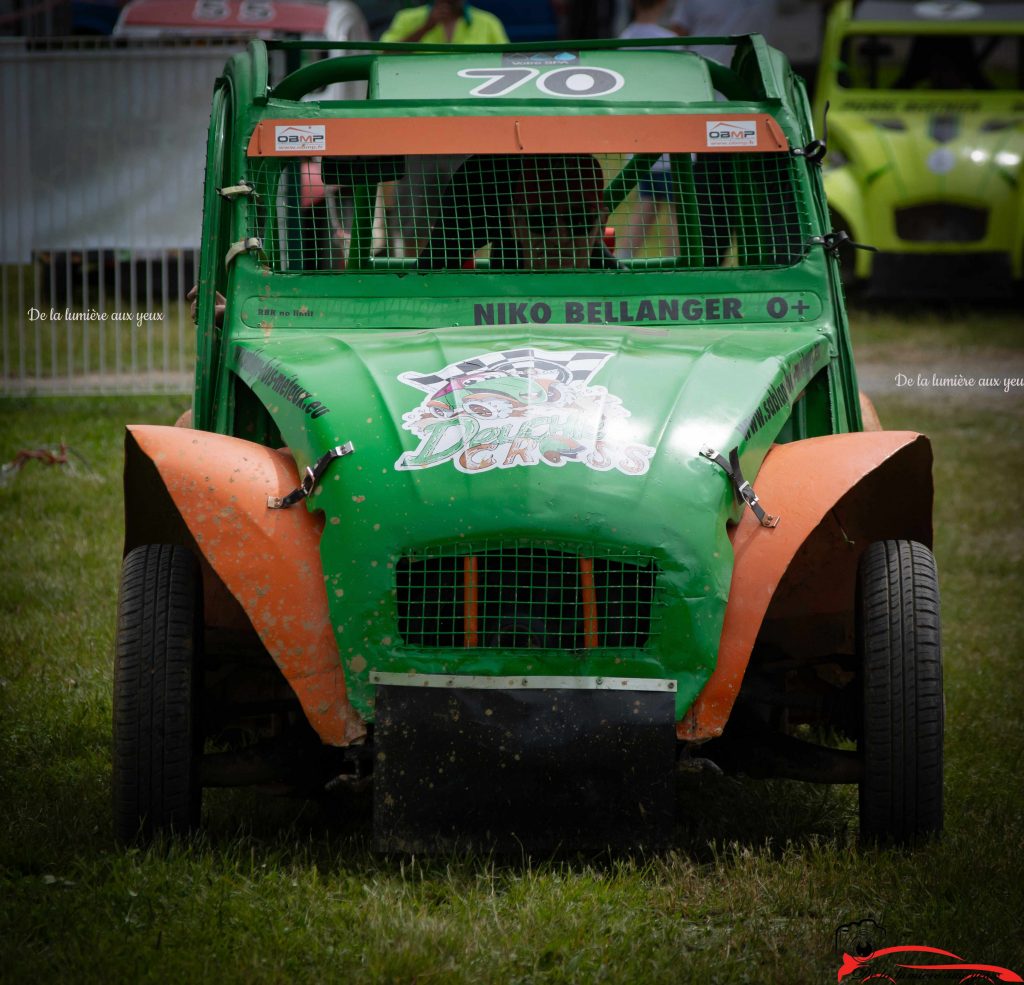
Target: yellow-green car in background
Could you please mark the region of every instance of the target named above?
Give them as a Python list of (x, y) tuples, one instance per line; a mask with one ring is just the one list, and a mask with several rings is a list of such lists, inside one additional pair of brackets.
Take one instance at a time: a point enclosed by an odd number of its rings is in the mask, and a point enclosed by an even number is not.
[(837, 229), (845, 229), (854, 241), (875, 247), (877, 251), (852, 250), (845, 256), (847, 283), (867, 281), (869, 293), (879, 296), (928, 297), (1005, 296), (1024, 279), (1024, 170), (1024, 3), (1001, 2), (865, 0), (854, 7), (850, 0), (840, 0), (829, 17), (816, 90), (815, 120), (820, 127), (828, 103), (825, 188)]

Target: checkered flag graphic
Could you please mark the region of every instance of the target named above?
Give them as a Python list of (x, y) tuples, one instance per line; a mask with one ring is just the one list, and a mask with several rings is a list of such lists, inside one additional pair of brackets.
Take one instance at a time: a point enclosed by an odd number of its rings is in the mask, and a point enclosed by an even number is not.
[(412, 372), (400, 374), (399, 379), (404, 382), (427, 392), (433, 392), (451, 379), (473, 373), (502, 373), (527, 376), (531, 371), (554, 374), (559, 381), (566, 383), (574, 382), (587, 383), (611, 356), (609, 352), (585, 351), (554, 352), (530, 347), (484, 354), (452, 364), (434, 374), (419, 374)]

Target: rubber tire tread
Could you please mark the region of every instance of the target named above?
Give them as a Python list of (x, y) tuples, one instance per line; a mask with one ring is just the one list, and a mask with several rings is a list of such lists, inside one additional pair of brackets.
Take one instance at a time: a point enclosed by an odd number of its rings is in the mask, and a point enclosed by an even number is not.
[(872, 543), (861, 558), (858, 576), (857, 621), (858, 652), (862, 661), (863, 691), (863, 718), (860, 744), (865, 770), (860, 786), (860, 833), (862, 841), (911, 844), (922, 837), (941, 832), (943, 821), (943, 764), (944, 714), (938, 574), (931, 551), (919, 542), (892, 540)]
[(123, 562), (119, 596), (114, 676), (113, 796), (115, 835), (124, 844), (165, 832), (184, 833), (198, 827), (201, 802), (199, 775), (201, 736), (197, 695), (197, 665), (202, 636), (201, 576), (195, 559), (189, 550), (175, 545), (144, 545), (131, 551)]

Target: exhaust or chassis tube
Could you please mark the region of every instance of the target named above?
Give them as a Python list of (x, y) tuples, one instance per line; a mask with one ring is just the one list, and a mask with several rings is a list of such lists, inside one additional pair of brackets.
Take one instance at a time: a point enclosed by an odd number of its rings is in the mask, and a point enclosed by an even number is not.
[(205, 753), (200, 762), (200, 781), (203, 787), (223, 787), (270, 786), (287, 790), (294, 793), (316, 795), (346, 785), (356, 786), (367, 778), (372, 767), (369, 761), (372, 749), (364, 744), (340, 748), (323, 745), (311, 729), (300, 729), (286, 735), (263, 739), (239, 749)]
[(476, 847), (501, 853), (566, 849), (657, 847), (666, 843), (673, 825), (676, 744), (674, 722), (675, 681), (654, 680), (607, 681), (600, 678), (478, 678), (419, 675), (378, 674), (375, 709), (374, 834), (377, 851), (429, 852)]
[(701, 747), (701, 755), (708, 758), (726, 773), (744, 775), (757, 779), (787, 779), (820, 784), (858, 784), (863, 777), (863, 758), (858, 752), (822, 746), (745, 722), (733, 730), (732, 725), (722, 739), (714, 740)]

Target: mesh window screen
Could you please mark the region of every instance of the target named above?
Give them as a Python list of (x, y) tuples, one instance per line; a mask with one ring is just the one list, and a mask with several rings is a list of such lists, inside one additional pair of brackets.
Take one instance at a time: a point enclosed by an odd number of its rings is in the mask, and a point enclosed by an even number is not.
[(593, 648), (644, 648), (654, 633), (654, 614), (657, 568), (651, 559), (639, 557), (587, 557), (534, 547), (511, 547), (472, 553), (402, 558), (395, 571), (400, 635), (407, 646), (461, 648), (532, 648), (570, 650)]
[(256, 180), (258, 196), (249, 233), (262, 239), (269, 266), (279, 271), (500, 270), (532, 272), (628, 268), (704, 269), (721, 266), (782, 267), (795, 263), (807, 252), (808, 221), (795, 163), (788, 154), (542, 155), (442, 155), (312, 159), (262, 162)]

